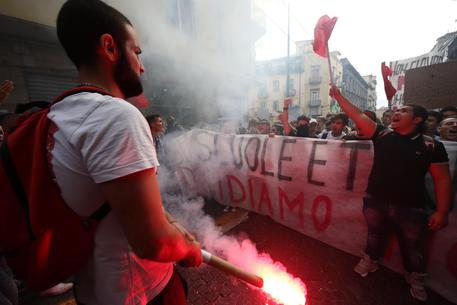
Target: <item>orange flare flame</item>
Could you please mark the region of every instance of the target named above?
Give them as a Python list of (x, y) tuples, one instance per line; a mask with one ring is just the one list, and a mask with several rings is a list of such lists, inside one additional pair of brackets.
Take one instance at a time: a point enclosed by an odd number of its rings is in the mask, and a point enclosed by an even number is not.
[(305, 284), (298, 278), (295, 278), (284, 270), (276, 265), (262, 265), (256, 273), (264, 279), (264, 285), (262, 290), (266, 292), (274, 301), (284, 305), (306, 305), (306, 296), (307, 292)]

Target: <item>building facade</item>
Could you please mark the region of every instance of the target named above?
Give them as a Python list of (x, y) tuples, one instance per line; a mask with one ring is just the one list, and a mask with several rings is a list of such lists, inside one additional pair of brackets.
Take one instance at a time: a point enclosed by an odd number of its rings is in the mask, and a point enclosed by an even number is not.
[(341, 61), (343, 68), (343, 76), (341, 90), (342, 94), (352, 102), (356, 106), (360, 109), (367, 109), (368, 99), (368, 85), (364, 78), (360, 74), (353, 66), (347, 58), (343, 58)]
[[(280, 58), (272, 60), (258, 62), (256, 66), (256, 85), (251, 92), (251, 100), (255, 100), (256, 104), (252, 106), (251, 113), (263, 119), (269, 119), (282, 111), (284, 97), (289, 97), (294, 101), (289, 112), (292, 117), (297, 116), (301, 111), (300, 107), (302, 95), (301, 89), (302, 78), (304, 70), (304, 58), (301, 56), (291, 56), (288, 63), (287, 58)], [(289, 63), (289, 86), (287, 89), (287, 66)]]
[(377, 99), (377, 91), (376, 93), (377, 80), (375, 75), (367, 75), (362, 77), (364, 78), (364, 79), (368, 85), (367, 98), (367, 110), (376, 111)]
[[(250, 98), (251, 102), (250, 115), (273, 120), (282, 111), (283, 99), (288, 95), (293, 101), (289, 113), (290, 119), (294, 119), (299, 115), (304, 114), (310, 117), (315, 117), (332, 113), (337, 113), (341, 111), (337, 103), (329, 97), (330, 72), (327, 58), (322, 58), (314, 53), (311, 40), (296, 42), (296, 54), (290, 57), (289, 69), (290, 73), (290, 93), (286, 94), (287, 58), (281, 58), (258, 62), (256, 72), (257, 86), (251, 90)], [(354, 102), (366, 109), (368, 105), (368, 94), (369, 86), (347, 59), (339, 60), (340, 52), (334, 51), (329, 54), (332, 67), (333, 80), (337, 86), (341, 87), (344, 94), (348, 94), (348, 98), (354, 98)], [(370, 96), (375, 108), (376, 98), (376, 80), (373, 76), (370, 81), (374, 91)]]

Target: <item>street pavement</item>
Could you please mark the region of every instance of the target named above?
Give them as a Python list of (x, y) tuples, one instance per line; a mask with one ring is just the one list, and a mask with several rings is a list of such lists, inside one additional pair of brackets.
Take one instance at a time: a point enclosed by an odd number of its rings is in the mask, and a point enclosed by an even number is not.
[[(365, 278), (361, 277), (352, 270), (359, 258), (336, 249), (321, 242), (306, 236), (277, 223), (267, 217), (250, 213), (248, 219), (227, 233), (231, 235), (241, 235), (250, 239), (255, 243), (259, 252), (268, 252), (274, 260), (282, 263), (287, 268), (288, 272), (301, 279), (307, 285), (307, 305), (414, 305), (425, 304), (438, 305), (449, 305), (453, 304), (432, 291), (428, 289), (429, 299), (426, 303), (414, 300), (409, 294), (409, 288), (401, 275), (382, 266), (377, 272), (370, 274)], [(189, 305), (279, 305), (267, 297), (262, 291), (246, 284), (209, 266), (204, 265), (198, 268), (178, 268), (187, 281), (189, 288)], [(21, 293), (21, 305), (75, 305), (71, 292), (63, 296), (48, 298), (40, 298), (30, 293)]]

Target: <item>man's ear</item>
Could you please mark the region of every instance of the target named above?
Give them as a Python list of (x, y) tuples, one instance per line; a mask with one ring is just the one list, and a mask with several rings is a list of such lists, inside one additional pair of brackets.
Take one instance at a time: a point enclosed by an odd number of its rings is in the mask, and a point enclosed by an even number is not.
[(417, 125), (421, 123), (421, 122), (425, 120), (421, 117), (418, 116), (413, 118), (413, 122)]
[(112, 35), (106, 33), (102, 35), (101, 34), (99, 41), (100, 50), (101, 56), (111, 62), (116, 62), (119, 54), (118, 46), (115, 41)]

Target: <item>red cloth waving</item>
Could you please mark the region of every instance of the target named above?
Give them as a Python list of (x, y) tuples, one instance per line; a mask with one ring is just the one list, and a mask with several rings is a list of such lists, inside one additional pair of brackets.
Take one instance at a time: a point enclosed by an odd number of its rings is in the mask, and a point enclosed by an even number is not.
[(382, 70), (382, 74), (384, 83), (384, 87), (386, 95), (388, 101), (391, 101), (392, 97), (396, 94), (397, 90), (394, 88), (392, 84), (388, 78), (389, 77), (392, 75), (392, 71), (389, 67), (385, 65), (385, 62), (382, 62), (381, 68)]
[(323, 57), (327, 57), (328, 41), (332, 33), (335, 24), (337, 20), (337, 17), (330, 18), (328, 15), (323, 15), (318, 21), (315, 27), (314, 32), (314, 36), (313, 49), (315, 53)]

